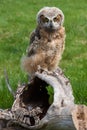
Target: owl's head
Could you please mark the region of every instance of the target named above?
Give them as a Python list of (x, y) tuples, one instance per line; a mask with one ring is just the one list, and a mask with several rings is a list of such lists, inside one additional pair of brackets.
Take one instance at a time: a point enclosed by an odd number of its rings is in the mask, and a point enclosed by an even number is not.
[(45, 7), (43, 8), (38, 12), (37, 17), (37, 22), (39, 26), (47, 30), (48, 31), (58, 30), (63, 24), (64, 20), (64, 15), (62, 11), (58, 8), (54, 7)]

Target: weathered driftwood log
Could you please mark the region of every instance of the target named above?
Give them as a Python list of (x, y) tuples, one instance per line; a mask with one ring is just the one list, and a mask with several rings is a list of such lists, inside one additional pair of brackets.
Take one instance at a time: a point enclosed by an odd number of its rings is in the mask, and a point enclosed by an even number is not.
[[(13, 104), (11, 109), (4, 110), (0, 110), (0, 129), (5, 128), (2, 130), (19, 130), (32, 129), (37, 130), (35, 129), (48, 130), (87, 130), (87, 107), (85, 106), (75, 105), (74, 102), (74, 98), (72, 93), (72, 89), (69, 81), (64, 75), (61, 69), (59, 68), (53, 72), (44, 71), (40, 72), (36, 72), (33, 78), (28, 84), (20, 85), (19, 85), (17, 90), (16, 93), (16, 98)], [(51, 104), (49, 101), (49, 95), (47, 87), (49, 86), (52, 87), (54, 92), (53, 96), (53, 100)]]

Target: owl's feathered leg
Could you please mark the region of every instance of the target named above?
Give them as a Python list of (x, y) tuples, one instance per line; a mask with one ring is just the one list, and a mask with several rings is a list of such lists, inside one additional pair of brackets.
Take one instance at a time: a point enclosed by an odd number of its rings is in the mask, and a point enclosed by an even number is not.
[(45, 57), (43, 53), (41, 54), (36, 54), (29, 57), (25, 56), (26, 57), (22, 57), (21, 62), (21, 66), (23, 70), (27, 72), (27, 73), (31, 75), (35, 73), (38, 69), (39, 66), (43, 67), (40, 65), (44, 63), (44, 59)]

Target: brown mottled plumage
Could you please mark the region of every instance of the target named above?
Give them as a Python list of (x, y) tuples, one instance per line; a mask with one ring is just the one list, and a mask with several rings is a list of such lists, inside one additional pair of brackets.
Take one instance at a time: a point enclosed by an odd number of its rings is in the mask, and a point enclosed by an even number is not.
[(44, 69), (51, 71), (52, 71), (57, 68), (58, 65), (61, 58), (62, 54), (64, 50), (65, 42), (65, 28), (63, 26), (64, 16), (61, 10), (55, 7), (45, 7), (41, 9), (37, 15), (37, 20), (38, 24), (36, 29), (35, 30), (31, 35), (30, 40), (30, 45), (27, 50), (27, 56), (23, 57), (22, 60), (22, 66), (27, 73), (32, 74), (36, 72), (39, 66)]

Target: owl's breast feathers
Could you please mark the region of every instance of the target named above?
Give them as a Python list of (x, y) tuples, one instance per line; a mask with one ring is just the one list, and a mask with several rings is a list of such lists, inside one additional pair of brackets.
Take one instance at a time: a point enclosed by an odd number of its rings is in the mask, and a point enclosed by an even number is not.
[(61, 53), (59, 52), (64, 48), (63, 45), (64, 47), (65, 35), (65, 29), (66, 28), (62, 27), (60, 29), (54, 32), (49, 33), (45, 31), (45, 30), (41, 28), (37, 28), (31, 35), (30, 41), (30, 45), (28, 49), (28, 56), (30, 56), (34, 54), (39, 53), (46, 52), (47, 54), (47, 51), (52, 51), (52, 53), (55, 52), (59, 51), (57, 52)]
[(40, 29), (40, 36), (43, 38), (48, 40), (49, 41), (55, 40), (56, 39), (60, 39), (64, 37), (65, 33), (65, 29), (66, 28), (62, 27), (61, 28), (52, 32), (47, 32), (43, 29)]

